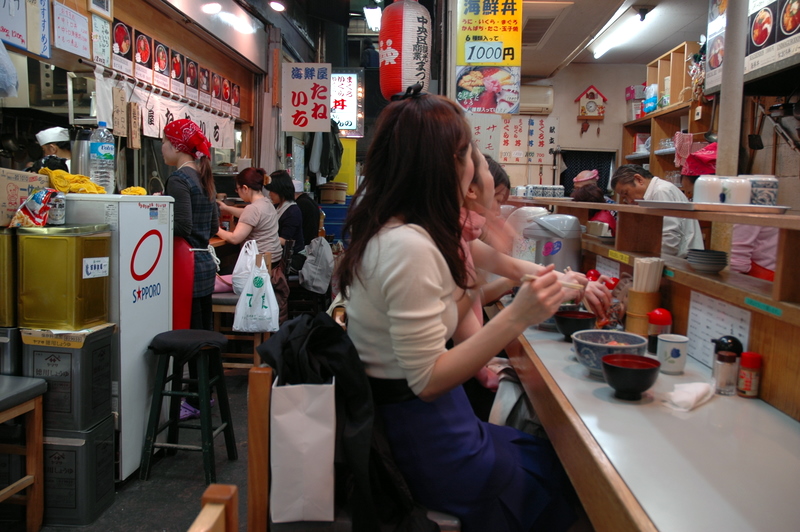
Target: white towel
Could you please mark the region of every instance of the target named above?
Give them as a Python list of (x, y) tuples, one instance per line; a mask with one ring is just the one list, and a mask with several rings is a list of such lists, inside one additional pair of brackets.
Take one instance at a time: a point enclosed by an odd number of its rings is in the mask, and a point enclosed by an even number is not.
[(700, 382), (696, 383), (675, 384), (675, 391), (665, 394), (666, 399), (663, 404), (673, 409), (683, 412), (687, 412), (703, 404), (713, 397), (714, 393), (714, 385), (707, 383)]

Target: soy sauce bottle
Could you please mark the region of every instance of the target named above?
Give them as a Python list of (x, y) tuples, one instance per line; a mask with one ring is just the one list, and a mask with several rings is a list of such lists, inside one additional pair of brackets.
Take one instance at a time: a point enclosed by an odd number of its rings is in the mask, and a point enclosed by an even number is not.
[(648, 342), (647, 349), (648, 353), (655, 355), (657, 354), (658, 335), (671, 333), (672, 319), (671, 313), (667, 310), (662, 308), (657, 308), (647, 313), (648, 319)]

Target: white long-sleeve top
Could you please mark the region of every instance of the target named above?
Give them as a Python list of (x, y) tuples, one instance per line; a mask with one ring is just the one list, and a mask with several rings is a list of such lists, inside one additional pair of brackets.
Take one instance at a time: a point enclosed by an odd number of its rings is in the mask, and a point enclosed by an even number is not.
[[(661, 254), (686, 258), (689, 249), (703, 249), (704, 245), (699, 224), (696, 220), (691, 219), (665, 216), (663, 220), (662, 231), (662, 241)], [(644, 200), (656, 201), (689, 202), (681, 190), (671, 183), (654, 176), (650, 181), (644, 195)]]
[(418, 395), (429, 383), (435, 361), (445, 350), (445, 341), (452, 336), (458, 321), (457, 305), (452, 295), (456, 286), (444, 258), (427, 232), (418, 225), (390, 222), (368, 243), (363, 257), (360, 275), (352, 282), (347, 310), (348, 318), (348, 333), (365, 365), (366, 373), (372, 377), (392, 379), (406, 379), (413, 392)]
[(730, 269), (738, 272), (749, 273), (753, 263), (769, 270), (775, 271), (779, 231), (777, 227), (758, 226), (735, 224), (733, 228), (730, 258)]

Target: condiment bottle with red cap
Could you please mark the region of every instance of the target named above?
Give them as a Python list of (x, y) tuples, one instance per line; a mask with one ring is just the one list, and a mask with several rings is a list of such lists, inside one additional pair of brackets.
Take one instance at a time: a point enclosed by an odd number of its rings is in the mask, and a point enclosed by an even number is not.
[(672, 318), (671, 314), (668, 310), (661, 308), (657, 308), (647, 313), (648, 319), (648, 343), (647, 350), (649, 354), (657, 355), (658, 334), (671, 334)]
[(740, 359), (740, 364), (737, 388), (737, 394), (742, 397), (751, 398), (758, 397), (762, 362), (762, 355), (752, 352), (742, 352)]

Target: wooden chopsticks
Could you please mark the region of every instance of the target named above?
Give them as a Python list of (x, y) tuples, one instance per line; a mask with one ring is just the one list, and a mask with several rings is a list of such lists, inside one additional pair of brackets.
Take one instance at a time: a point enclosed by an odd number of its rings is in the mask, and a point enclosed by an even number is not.
[[(578, 290), (583, 290), (583, 286), (579, 284), (566, 281), (559, 281), (561, 285), (565, 288), (573, 289)], [(521, 282), (536, 281), (539, 277), (535, 275), (526, 274), (521, 277)]]

